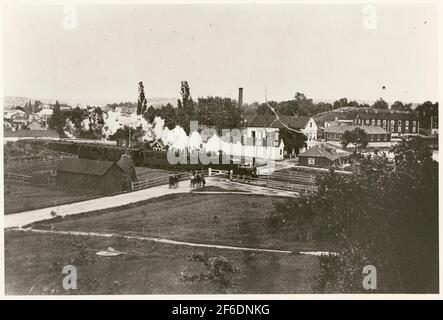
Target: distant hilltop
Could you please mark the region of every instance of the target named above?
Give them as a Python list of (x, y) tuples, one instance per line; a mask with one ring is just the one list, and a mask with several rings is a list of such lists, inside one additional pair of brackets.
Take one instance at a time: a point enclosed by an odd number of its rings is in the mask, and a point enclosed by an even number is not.
[[(87, 105), (94, 106), (99, 106), (103, 107), (109, 104), (124, 102), (126, 101), (118, 101), (91, 99), (77, 99), (56, 99), (42, 98), (28, 97), (8, 96), (4, 96), (4, 107), (6, 110), (16, 106), (23, 106), (30, 101), (32, 102), (39, 101), (44, 104), (54, 104), (56, 100), (58, 100), (60, 104), (66, 104), (73, 107), (86, 107)], [(158, 107), (170, 103), (172, 106), (177, 107), (177, 98), (163, 97), (155, 97), (151, 98), (147, 98), (147, 102), (148, 106), (153, 105), (151, 106)]]

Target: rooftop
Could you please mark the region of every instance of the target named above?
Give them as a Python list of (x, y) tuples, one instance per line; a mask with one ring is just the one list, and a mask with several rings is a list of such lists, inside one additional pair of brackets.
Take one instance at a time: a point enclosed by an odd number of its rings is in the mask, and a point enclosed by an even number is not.
[(347, 154), (345, 153), (337, 153), (334, 149), (330, 148), (327, 148), (322, 145), (318, 146), (315, 146), (309, 149), (303, 153), (298, 156), (301, 157), (323, 157), (333, 161), (339, 158), (347, 156)]
[(327, 111), (317, 114), (313, 117), (316, 122), (318, 126), (323, 126), (325, 121), (334, 121), (336, 117), (341, 120), (344, 119), (354, 119), (358, 117), (362, 119), (401, 120), (413, 120), (417, 117), (414, 112), (400, 111), (387, 109), (379, 109), (369, 108), (359, 107), (361, 108), (353, 107), (343, 107), (333, 110)]
[(278, 128), (285, 128), (286, 126), (295, 129), (304, 129), (309, 121), (311, 117), (305, 116), (301, 116), (295, 117), (284, 115), (279, 115), (279, 119), (274, 115), (255, 115), (249, 123), (245, 124), (249, 127), (255, 127)]

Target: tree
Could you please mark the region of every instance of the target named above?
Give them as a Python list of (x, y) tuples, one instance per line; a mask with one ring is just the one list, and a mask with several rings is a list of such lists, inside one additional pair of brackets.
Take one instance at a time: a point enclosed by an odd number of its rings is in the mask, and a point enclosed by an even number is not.
[(284, 148), (288, 153), (292, 153), (293, 149), (298, 155), (298, 151), (302, 148), (306, 146), (307, 137), (303, 134), (299, 133), (289, 130), (286, 128), (282, 128), (278, 131), (280, 131), (280, 138), (283, 140), (284, 144)]
[(49, 128), (57, 131), (60, 135), (64, 136), (64, 129), (63, 131), (66, 122), (67, 116), (66, 112), (64, 112), (60, 109), (60, 105), (58, 101), (58, 99), (55, 103), (52, 116), (49, 118), (48, 122), (48, 126)]
[(401, 111), (412, 111), (412, 104), (408, 103), (409, 104), (404, 104), (400, 101), (396, 101), (391, 105), (390, 109), (392, 110)]
[(345, 148), (351, 143), (355, 140), (353, 132), (346, 130), (343, 134), (341, 138), (341, 145)]
[(369, 142), (369, 139), (367, 133), (362, 129), (358, 127), (353, 130), (354, 137), (354, 141), (352, 142), (356, 145), (357, 149), (360, 148), (365, 148)]
[(377, 109), (388, 109), (389, 107), (388, 103), (381, 98), (374, 102), (374, 105), (373, 103), (372, 108)]
[(169, 128), (169, 129), (173, 129), (176, 126), (177, 120), (176, 110), (174, 108), (169, 102), (167, 105), (162, 107), (159, 111), (159, 115), (161, 118), (165, 120), (165, 126)]
[(308, 99), (303, 93), (297, 92), (294, 97), (295, 102), (297, 111), (297, 113), (293, 113), (303, 116), (308, 116), (312, 115), (314, 104), (312, 99)]
[(178, 121), (180, 125), (185, 131), (188, 135), (190, 131), (190, 120), (196, 120), (195, 113), (195, 107), (196, 109), (195, 103), (192, 99), (188, 82), (183, 80), (181, 83), (181, 91), (182, 101), (178, 100), (178, 106), (177, 111)]
[[(272, 106), (277, 112), (280, 112), (279, 104), (275, 101), (270, 101), (267, 103), (260, 103), (257, 108), (256, 113), (259, 115), (272, 115), (274, 114), (270, 108), (269, 108), (268, 104)], [(281, 114), (287, 114), (287, 113), (283, 111)]]
[(132, 141), (139, 143), (143, 142), (143, 138), (144, 134), (143, 128), (140, 126), (136, 128), (135, 129), (128, 126), (124, 126), (123, 128), (119, 128), (114, 134), (109, 137), (111, 141), (112, 140), (117, 141), (122, 140), (126, 141), (129, 146), (129, 139), (131, 139), (131, 144), (132, 146)]
[(143, 108), (146, 104), (146, 100), (144, 90), (143, 82), (139, 82), (139, 86), (138, 90), (139, 94), (137, 104), (137, 115), (142, 115)]
[(431, 119), (435, 122), (438, 118), (438, 102), (434, 103), (431, 102), (431, 101), (427, 101), (422, 104), (418, 105), (416, 109), (415, 110), (417, 113), (419, 119), (420, 125), (421, 128), (430, 129), (431, 127)]
[(141, 113), (143, 115), (147, 110), (147, 101), (146, 98), (143, 102), (143, 105)]
[(310, 195), (306, 195), (277, 204), (274, 212), (268, 218), (268, 226), (279, 229), (286, 228), (306, 239), (310, 238), (334, 241), (339, 245), (339, 256), (320, 257), (320, 275), (316, 287), (319, 292), (342, 292), (349, 293), (366, 292), (362, 286), (362, 270), (365, 265), (374, 265), (377, 270), (377, 292), (394, 293), (427, 293), (438, 292), (439, 275), (438, 258), (438, 163), (431, 158), (431, 152), (425, 141), (420, 138), (412, 138), (401, 142), (391, 150), (395, 154), (394, 162), (383, 156), (376, 156), (363, 159), (361, 173), (345, 176), (332, 171), (319, 177), (317, 181), (318, 191)]
[(333, 107), (334, 105), (334, 109), (338, 109), (339, 108), (348, 106), (348, 102), (347, 98), (342, 98), (334, 102)]
[(391, 105), (390, 109), (393, 110), (397, 110), (399, 111), (403, 109), (404, 108), (404, 104), (400, 101), (396, 101)]
[(217, 126), (216, 127), (220, 135), (222, 129), (230, 129), (239, 128), (242, 120), (241, 113), (242, 110), (238, 108), (237, 102), (234, 100), (229, 98), (215, 97), (208, 97), (204, 98), (199, 98), (196, 106), (195, 115), (200, 124)]
[(152, 123), (157, 116), (159, 115), (159, 111), (154, 107), (151, 105), (143, 114), (145, 119), (150, 123)]
[(104, 123), (103, 114), (104, 116), (103, 110), (99, 107), (90, 107), (88, 106), (84, 115), (84, 119), (89, 120), (89, 124), (87, 128), (80, 127), (79, 136), (80, 138), (91, 139), (102, 139), (104, 136), (103, 131)]
[(357, 149), (361, 148), (365, 148), (369, 142), (368, 136), (366, 132), (361, 128), (358, 127), (351, 131), (347, 130), (343, 133), (341, 140), (341, 143), (343, 147), (348, 147), (346, 146), (350, 143), (354, 144)]
[(361, 106), (360, 105), (357, 101), (353, 100), (348, 102), (348, 106), (357, 108)]

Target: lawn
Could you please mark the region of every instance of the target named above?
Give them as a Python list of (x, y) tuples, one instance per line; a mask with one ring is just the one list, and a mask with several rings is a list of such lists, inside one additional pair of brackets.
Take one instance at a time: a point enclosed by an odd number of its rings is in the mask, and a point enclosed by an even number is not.
[(78, 192), (56, 190), (52, 190), (46, 187), (35, 186), (30, 184), (25, 184), (18, 182), (13, 182), (5, 180), (4, 185), (4, 213), (7, 214), (42, 208), (90, 199), (96, 197), (91, 195), (85, 194)]
[[(100, 195), (84, 193), (76, 191), (53, 190), (47, 187), (42, 186), (38, 186), (11, 181), (6, 180), (4, 184), (4, 212), (7, 214), (48, 207), (80, 201), (86, 200), (98, 197)], [(136, 168), (137, 175), (139, 180), (154, 179), (163, 176), (168, 176), (170, 172), (163, 170), (144, 168)], [(57, 165), (46, 165), (44, 166), (31, 166), (11, 169), (10, 171), (21, 174), (30, 175), (36, 171), (56, 169)]]
[[(223, 256), (238, 269), (232, 280), (233, 287), (227, 288), (226, 293), (312, 293), (316, 275), (320, 272), (317, 257), (298, 255), (242, 252), (216, 249), (203, 249), (116, 238), (81, 237), (65, 235), (47, 235), (21, 231), (5, 230), (5, 291), (7, 295), (86, 294), (201, 294), (222, 293), (214, 281), (186, 282), (181, 280), (181, 273), (188, 274), (204, 272), (202, 264), (189, 259), (190, 255), (201, 250), (210, 257)], [(78, 278), (77, 289), (68, 291), (63, 289), (62, 282), (64, 275), (62, 271), (65, 265), (74, 265), (77, 269)], [(126, 255), (111, 258), (97, 256), (95, 252), (105, 249), (109, 246), (117, 250), (124, 251)]]
[(331, 250), (335, 248), (328, 242), (301, 242), (295, 240), (295, 234), (289, 231), (275, 232), (266, 227), (266, 218), (274, 209), (274, 203), (284, 201), (283, 198), (249, 195), (225, 194), (173, 194), (129, 205), (62, 218), (55, 220), (38, 222), (29, 226), (38, 229), (50, 229), (53, 225), (56, 230), (87, 231), (149, 236), (190, 242), (279, 249), (298, 250)]
[(31, 176), (34, 172), (44, 171), (55, 170), (57, 169), (57, 164), (53, 164), (49, 165), (45, 164), (46, 165), (38, 165), (26, 166), (14, 168), (5, 169), (5, 171), (20, 174), (27, 175)]
[(169, 171), (165, 170), (148, 168), (144, 167), (136, 167), (136, 171), (137, 177), (140, 180), (145, 180), (158, 178), (164, 176), (169, 176), (169, 174), (173, 174), (178, 172)]

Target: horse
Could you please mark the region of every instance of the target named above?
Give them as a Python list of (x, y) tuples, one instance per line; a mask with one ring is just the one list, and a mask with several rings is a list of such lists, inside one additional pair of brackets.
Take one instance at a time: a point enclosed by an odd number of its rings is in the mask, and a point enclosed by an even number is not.
[(174, 188), (178, 188), (180, 175), (174, 175), (173, 178)]
[(202, 182), (202, 178), (197, 174), (196, 176), (192, 176), (190, 182), (190, 186), (192, 187), (196, 187), (194, 186), (200, 187)]
[(169, 188), (176, 188), (178, 187), (179, 179), (180, 176), (178, 175), (170, 175), (169, 178)]

